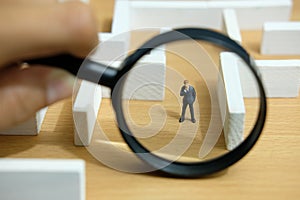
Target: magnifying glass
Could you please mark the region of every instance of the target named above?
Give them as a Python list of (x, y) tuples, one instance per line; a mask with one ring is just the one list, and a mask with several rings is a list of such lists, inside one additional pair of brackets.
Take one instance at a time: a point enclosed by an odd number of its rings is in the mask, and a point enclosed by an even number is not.
[[(62, 68), (82, 79), (111, 88), (111, 101), (115, 114), (118, 127), (123, 139), (135, 155), (154, 169), (172, 176), (194, 178), (214, 173), (225, 169), (238, 161), (250, 151), (258, 139), (263, 129), (266, 117), (267, 106), (265, 93), (259, 71), (255, 65), (254, 61), (243, 47), (225, 35), (212, 30), (197, 28), (184, 28), (173, 30), (156, 35), (142, 45), (121, 61), (113, 61), (104, 63), (88, 58), (84, 60), (68, 55), (64, 55), (27, 61), (28, 64), (40, 64)], [(166, 52), (166, 58), (172, 58), (164, 64), (147, 62), (153, 53), (161, 54)], [(121, 63), (118, 68), (109, 65), (113, 63)]]

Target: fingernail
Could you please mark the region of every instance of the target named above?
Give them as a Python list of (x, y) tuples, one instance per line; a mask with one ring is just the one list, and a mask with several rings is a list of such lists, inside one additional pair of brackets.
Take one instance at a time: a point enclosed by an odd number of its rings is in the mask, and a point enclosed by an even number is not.
[(51, 104), (63, 99), (71, 96), (72, 94), (75, 77), (72, 75), (64, 71), (60, 70), (53, 70), (48, 77), (49, 81), (47, 91), (47, 100), (48, 104)]

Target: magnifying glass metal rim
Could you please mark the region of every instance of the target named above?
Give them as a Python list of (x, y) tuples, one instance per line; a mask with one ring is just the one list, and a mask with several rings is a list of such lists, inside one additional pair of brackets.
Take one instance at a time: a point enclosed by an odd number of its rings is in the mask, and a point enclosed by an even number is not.
[[(212, 30), (197, 28), (182, 28), (180, 29), (175, 29), (156, 36), (146, 42), (132, 54), (124, 60), (115, 80), (122, 81), (115, 85), (112, 86), (112, 102), (116, 115), (120, 133), (125, 141), (133, 152), (141, 159), (153, 167), (169, 176), (191, 178), (199, 177), (211, 174), (225, 169), (237, 162), (250, 151), (257, 141), (263, 129), (266, 118), (267, 109), (267, 105), (265, 92), (258, 68), (257, 68), (253, 59), (249, 55), (245, 49), (233, 40), (222, 34)], [(229, 51), (234, 52), (242, 58), (249, 68), (257, 82), (260, 96), (259, 110), (255, 124), (249, 135), (241, 144), (231, 151), (219, 157), (205, 161), (187, 163), (175, 161), (173, 162), (153, 154), (136, 139), (130, 131), (125, 119), (122, 106), (122, 93), (126, 78), (121, 78), (133, 68), (137, 61), (153, 49), (161, 45), (176, 41), (185, 40), (189, 39), (206, 41), (221, 47), (225, 47)], [(159, 166), (166, 166), (162, 168)]]

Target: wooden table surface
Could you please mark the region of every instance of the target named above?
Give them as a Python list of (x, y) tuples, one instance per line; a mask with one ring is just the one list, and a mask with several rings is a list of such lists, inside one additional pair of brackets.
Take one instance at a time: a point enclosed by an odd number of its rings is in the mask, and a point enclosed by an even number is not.
[[(297, 98), (282, 98), (268, 99), (269, 110), (266, 125), (261, 138), (251, 152), (239, 162), (222, 173), (209, 177), (197, 179), (176, 179), (143, 174), (131, 174), (117, 171), (102, 164), (92, 157), (84, 147), (74, 147), (73, 142), (73, 126), (71, 110), (71, 99), (64, 100), (50, 107), (44, 122), (39, 136), (0, 136), (0, 157), (23, 158), (77, 158), (86, 160), (87, 200), (106, 199), (203, 199), (300, 199), (300, 122), (300, 97)], [(110, 31), (113, 12), (113, 1), (101, 0), (91, 0), (91, 4), (99, 21), (99, 31)], [(300, 57), (264, 57), (258, 54), (261, 31), (248, 31), (242, 33), (245, 47), (257, 58), (264, 59), (295, 58), (300, 59)], [(294, 0), (293, 20), (300, 20), (300, 0)], [(115, 129), (111, 128), (112, 133), (118, 134)]]

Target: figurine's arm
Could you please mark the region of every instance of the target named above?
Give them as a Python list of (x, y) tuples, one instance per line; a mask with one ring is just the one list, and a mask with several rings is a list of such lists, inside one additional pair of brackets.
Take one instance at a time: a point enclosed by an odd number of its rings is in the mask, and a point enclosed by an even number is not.
[(194, 98), (194, 102), (196, 98), (196, 92), (193, 86), (193, 92), (192, 90), (193, 93), (192, 94)]
[(181, 89), (180, 94), (180, 96), (184, 96), (186, 93), (186, 92), (184, 85)]

